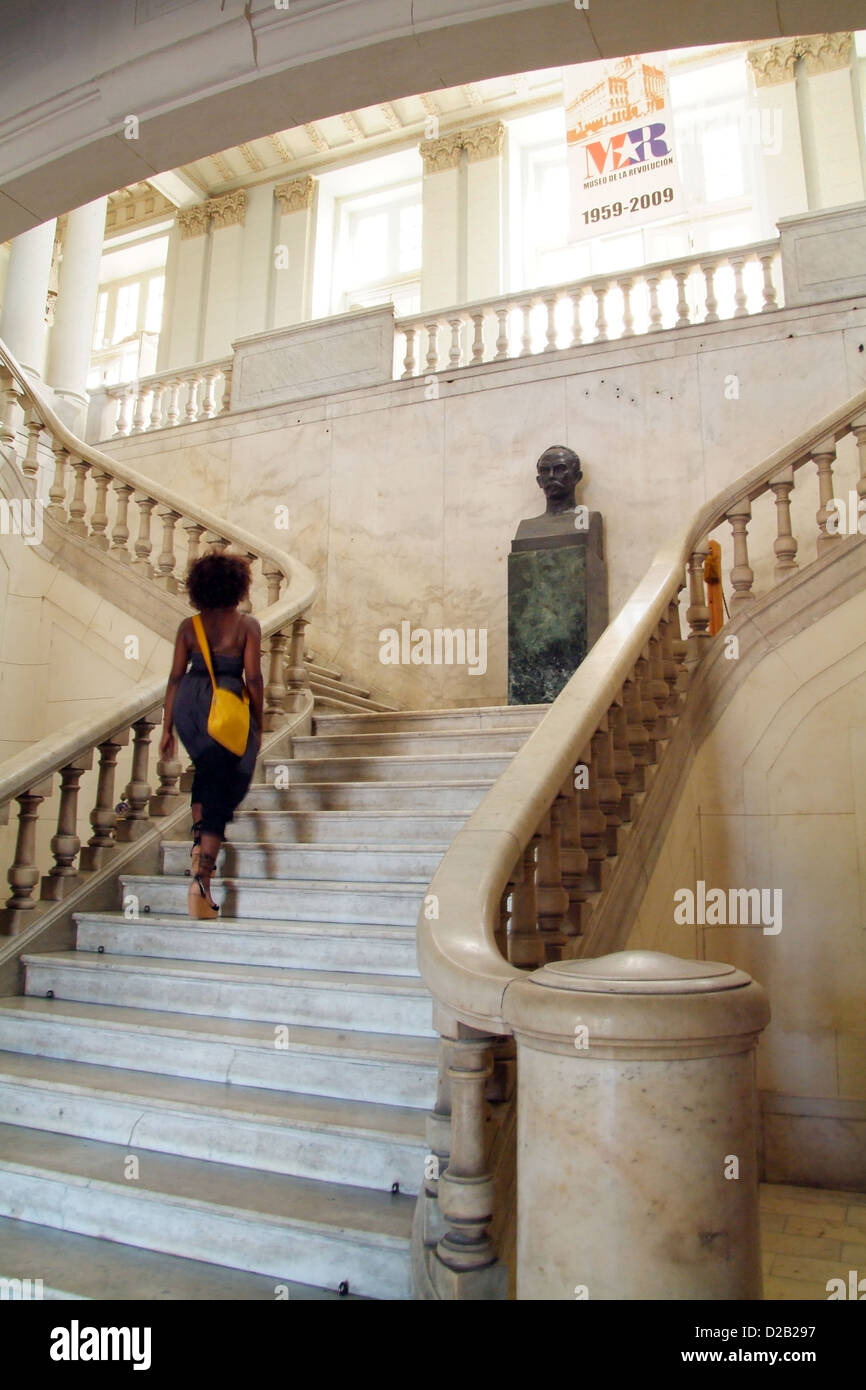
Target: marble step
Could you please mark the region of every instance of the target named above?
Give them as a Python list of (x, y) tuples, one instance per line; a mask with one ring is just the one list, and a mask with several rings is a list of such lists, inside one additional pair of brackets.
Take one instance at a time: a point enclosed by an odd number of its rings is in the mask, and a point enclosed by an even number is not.
[(384, 755), (363, 757), (310, 757), (290, 759), (264, 758), (265, 782), (273, 782), (278, 768), (288, 787), (311, 782), (428, 782), (484, 779), (492, 783), (507, 769), (516, 750), (506, 753), (429, 754), (425, 756)]
[(233, 963), (292, 968), (368, 972), (418, 977), (415, 931), (412, 927), (224, 918), (207, 921), (180, 920), (152, 913), (131, 921), (118, 913), (75, 913), (77, 949), (86, 952)]
[(270, 1277), (161, 1254), (108, 1240), (74, 1234), (10, 1218), (0, 1218), (0, 1278), (21, 1278), (19, 1271), (39, 1270), (43, 1286), (42, 1297), (46, 1300), (148, 1301), (302, 1301), (339, 1300), (338, 1289), (322, 1289), (292, 1281), (278, 1281)]
[(503, 729), (535, 727), (551, 706), (547, 705), (521, 706), (469, 707), (461, 709), (399, 711), (394, 713), (348, 714), (322, 714), (314, 716), (316, 734), (332, 734), (405, 733), (423, 731), (439, 731)]
[(338, 1288), (345, 1280), (351, 1292), (374, 1298), (411, 1299), (410, 1242), (415, 1199), (409, 1195), (385, 1193), (157, 1153), (144, 1156), (136, 1183), (124, 1178), (128, 1146), (74, 1138), (0, 1123), (0, 1214), (88, 1236), (109, 1236), (120, 1231), (129, 1245), (270, 1277), (280, 1282), (296, 1280), (324, 1288)]
[(433, 1037), (431, 996), (420, 981), (398, 976), (281, 968), (203, 961), (197, 962), (68, 951), (23, 956), (27, 994), (81, 1002), (102, 1003), (235, 1019), (257, 1020), (290, 1027), (295, 1025)]
[(416, 1194), (424, 1175), (426, 1115), (417, 1109), (161, 1075), (59, 1059), (0, 1052), (0, 1113), (8, 1124), (128, 1146), (131, 1152), (151, 1151), (389, 1192), (396, 1182), (402, 1191)]
[[(211, 895), (228, 917), (414, 926), (429, 882), (429, 877), (401, 883), (389, 882), (228, 878), (216, 875), (211, 881)], [(155, 913), (187, 917), (190, 880), (187, 876), (149, 875), (119, 875), (123, 895), (118, 905), (128, 918)]]
[(430, 812), (414, 815), (399, 811), (286, 811), (248, 810), (246, 803), (226, 829), (228, 844), (247, 841), (265, 841), (273, 845), (326, 843), (332, 846), (336, 844), (413, 845), (420, 842), (441, 851), (448, 846), (465, 823), (468, 812)]
[(421, 814), (427, 811), (468, 815), (476, 808), (493, 783), (494, 777), (442, 780), (434, 783), (421, 780), (403, 783), (313, 782), (305, 784), (296, 780), (285, 788), (259, 783), (253, 784), (244, 800), (239, 814), (251, 811), (310, 812), (323, 811), (404, 811)]
[(339, 732), (321, 731), (309, 736), (298, 736), (291, 740), (295, 760), (383, 757), (416, 757), (456, 755), (473, 757), (495, 753), (514, 755), (533, 731), (533, 727), (524, 725), (501, 729), (474, 729), (401, 731)]
[(435, 1039), (386, 1034), (365, 1033), (293, 1025), (278, 1036), (273, 1024), (252, 1020), (223, 1018), (23, 995), (0, 999), (0, 1050), (27, 1053), (177, 1076), (355, 1100), (431, 1109), (436, 1095), (438, 1045)]
[(324, 704), (326, 709), (333, 704), (345, 711), (372, 712), (388, 712), (392, 707), (371, 699), (341, 692), (339, 685), (333, 685), (313, 678), (309, 684), (314, 697), (314, 709)]
[(342, 681), (343, 677), (342, 671), (332, 665), (315, 660), (315, 654), (306, 653), (304, 658), (306, 667), (309, 673), (326, 676), (337, 681)]
[[(410, 847), (379, 845), (373, 840), (365, 844), (273, 844), (262, 841), (245, 843), (233, 840), (224, 845), (217, 858), (217, 875), (227, 878), (250, 878), (377, 882), (383, 880), (394, 882), (429, 882), (439, 865), (445, 848), (421, 844)], [(188, 876), (190, 864), (190, 841), (163, 841), (161, 848), (161, 862), (164, 875)]]

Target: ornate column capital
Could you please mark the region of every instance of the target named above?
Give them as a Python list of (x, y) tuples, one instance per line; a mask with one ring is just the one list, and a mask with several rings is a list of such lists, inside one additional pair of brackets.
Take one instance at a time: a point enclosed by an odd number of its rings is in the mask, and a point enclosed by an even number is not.
[(246, 190), (240, 189), (209, 200), (207, 206), (210, 211), (212, 223), (215, 230), (244, 225), (248, 196)]
[(418, 147), (424, 163), (424, 174), (431, 174), (445, 171), (458, 167), (463, 147), (461, 133), (457, 132), (441, 137), (422, 141)]
[(473, 163), (501, 155), (504, 146), (505, 126), (500, 120), (480, 126), (471, 128), (460, 133), (462, 143), (467, 152), (468, 162)]
[(852, 31), (827, 34), (819, 34), (806, 37), (800, 40), (800, 55), (804, 60), (807, 72), (810, 76), (845, 68), (849, 65), (853, 38)]
[(795, 38), (748, 50), (746, 58), (753, 72), (756, 88), (783, 84), (794, 80), (796, 63), (799, 56), (799, 39)]
[(315, 187), (315, 180), (312, 176), (307, 175), (276, 186), (274, 190), (274, 196), (281, 202), (281, 211), (283, 215), (305, 210), (312, 206)]
[(210, 225), (210, 215), (209, 204), (205, 202), (178, 209), (176, 216), (181, 233), (181, 239), (190, 239), (207, 233)]

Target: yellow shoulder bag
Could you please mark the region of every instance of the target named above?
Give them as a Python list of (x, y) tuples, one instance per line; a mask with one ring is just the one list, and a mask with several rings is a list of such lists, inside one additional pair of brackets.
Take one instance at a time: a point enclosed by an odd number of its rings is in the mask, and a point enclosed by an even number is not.
[(244, 755), (249, 735), (250, 723), (249, 695), (245, 688), (242, 699), (229, 690), (217, 686), (209, 647), (200, 615), (196, 614), (192, 620), (197, 639), (212, 682), (213, 690), (212, 702), (208, 718), (207, 731), (210, 737), (238, 757)]

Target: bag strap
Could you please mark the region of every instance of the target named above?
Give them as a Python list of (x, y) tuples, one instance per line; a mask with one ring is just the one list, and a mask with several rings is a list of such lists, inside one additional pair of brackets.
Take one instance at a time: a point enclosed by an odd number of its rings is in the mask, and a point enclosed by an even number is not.
[(200, 649), (209, 673), (214, 691), (217, 689), (209, 645), (205, 633), (202, 619), (200, 614), (195, 614), (192, 619), (193, 625), (198, 641)]

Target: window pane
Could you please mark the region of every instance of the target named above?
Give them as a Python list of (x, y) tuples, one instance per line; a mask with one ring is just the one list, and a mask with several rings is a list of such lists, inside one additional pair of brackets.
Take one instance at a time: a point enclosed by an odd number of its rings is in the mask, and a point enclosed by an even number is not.
[(354, 221), (351, 256), (355, 281), (360, 284), (381, 278), (387, 273), (388, 251), (388, 216), (386, 211), (357, 215)]
[(422, 210), (420, 202), (400, 208), (399, 223), (399, 248), (398, 261), (399, 271), (403, 273), (418, 269), (421, 265), (422, 247)]
[(738, 123), (734, 121), (729, 124), (708, 126), (702, 134), (702, 147), (706, 201), (711, 202), (742, 196), (744, 189), (742, 146)]
[(136, 332), (137, 328), (140, 284), (135, 283), (121, 286), (117, 293), (117, 302), (114, 327), (113, 340), (116, 343)]
[(93, 338), (93, 351), (99, 351), (105, 344), (106, 322), (108, 303), (108, 295), (106, 291), (102, 291), (98, 296)]
[(144, 326), (145, 331), (157, 333), (161, 330), (165, 281), (163, 276), (151, 278), (148, 284)]

